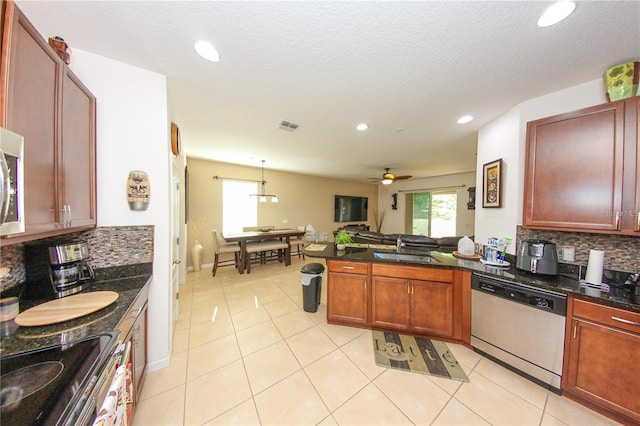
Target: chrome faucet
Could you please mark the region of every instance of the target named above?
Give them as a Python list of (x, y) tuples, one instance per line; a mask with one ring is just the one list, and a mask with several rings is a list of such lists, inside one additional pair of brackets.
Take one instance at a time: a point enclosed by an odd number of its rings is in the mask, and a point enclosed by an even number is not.
[(398, 236), (397, 241), (397, 245), (396, 243), (397, 249), (398, 254), (400, 252), (402, 247), (404, 244), (401, 240), (401, 236)]

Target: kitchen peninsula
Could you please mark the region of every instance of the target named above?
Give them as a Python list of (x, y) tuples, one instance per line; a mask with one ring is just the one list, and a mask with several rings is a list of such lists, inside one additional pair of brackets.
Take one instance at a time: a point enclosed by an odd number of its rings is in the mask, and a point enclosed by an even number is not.
[(626, 357), (629, 361), (618, 363), (604, 362), (586, 354), (595, 347), (607, 348), (614, 344), (628, 354), (640, 352), (640, 306), (627, 296), (612, 289), (597, 296), (586, 295), (577, 280), (564, 275), (550, 276), (534, 275), (513, 267), (492, 267), (477, 261), (462, 259), (444, 251), (397, 250), (392, 245), (386, 249), (357, 246), (339, 250), (330, 243), (322, 251), (304, 250), (306, 256), (325, 259), (327, 264), (327, 321), (332, 324), (417, 334), (472, 346), (472, 276), (479, 274), (522, 285), (529, 288), (567, 295), (566, 326), (564, 333), (564, 359), (562, 367), (562, 390), (564, 395), (623, 423), (640, 421), (640, 406), (634, 397), (627, 392), (617, 392), (610, 389), (635, 388), (640, 385), (638, 375), (625, 374), (635, 369), (633, 356)]
[[(447, 269), (458, 270), (469, 273), (477, 272), (548, 290), (554, 290), (595, 302), (631, 311), (640, 312), (640, 305), (635, 303), (631, 299), (603, 292), (600, 296), (587, 296), (580, 287), (578, 280), (563, 275), (553, 276), (546, 276), (536, 275), (514, 268), (515, 260), (508, 268), (485, 265), (478, 261), (464, 259), (455, 257), (451, 252), (436, 250), (427, 251), (421, 250), (402, 249), (401, 254), (410, 255), (401, 260), (377, 257), (375, 253), (396, 253), (396, 249), (377, 249), (365, 247), (349, 247), (341, 251), (336, 249), (335, 245), (329, 243), (323, 251), (304, 250), (304, 254), (310, 257), (326, 259), (329, 264), (336, 261), (370, 264), (394, 265), (398, 267), (407, 266), (431, 269)], [(412, 255), (416, 257), (415, 261), (411, 259)], [(424, 260), (425, 256), (431, 260)], [(329, 279), (329, 286), (331, 289), (331, 283)]]

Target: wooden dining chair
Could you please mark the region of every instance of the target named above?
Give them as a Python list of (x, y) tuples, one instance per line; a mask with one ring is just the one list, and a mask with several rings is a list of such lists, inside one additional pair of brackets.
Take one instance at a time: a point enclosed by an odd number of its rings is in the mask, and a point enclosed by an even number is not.
[(239, 244), (235, 243), (229, 243), (215, 230), (212, 231), (214, 246), (214, 261), (212, 271), (212, 276), (215, 276), (217, 270), (219, 259), (219, 255), (222, 253), (234, 253), (234, 264), (237, 269), (240, 263), (240, 248)]

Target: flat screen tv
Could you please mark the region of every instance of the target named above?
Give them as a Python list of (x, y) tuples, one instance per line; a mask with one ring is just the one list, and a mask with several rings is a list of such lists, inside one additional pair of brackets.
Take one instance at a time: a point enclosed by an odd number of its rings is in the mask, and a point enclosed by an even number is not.
[(352, 222), (365, 221), (367, 220), (368, 206), (368, 197), (355, 196), (335, 195), (335, 222)]

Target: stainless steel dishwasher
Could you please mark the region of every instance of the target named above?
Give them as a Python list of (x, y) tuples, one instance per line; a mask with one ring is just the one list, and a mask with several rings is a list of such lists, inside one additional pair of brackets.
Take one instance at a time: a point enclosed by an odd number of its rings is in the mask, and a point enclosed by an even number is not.
[(559, 393), (562, 370), (565, 322), (566, 318), (566, 294), (533, 287), (511, 281), (474, 273), (472, 277), (472, 319), (471, 344), (476, 351), (550, 390)]

